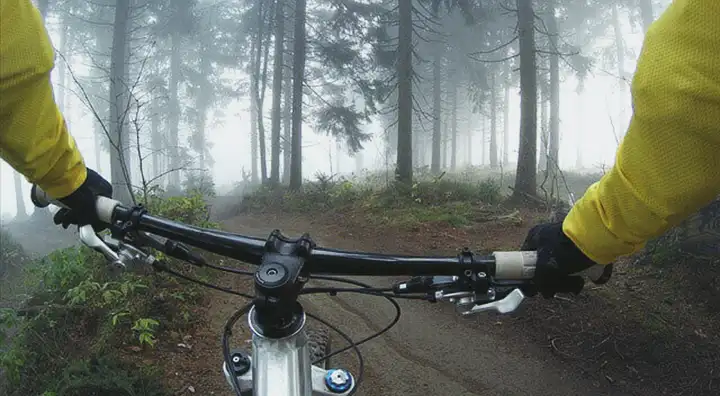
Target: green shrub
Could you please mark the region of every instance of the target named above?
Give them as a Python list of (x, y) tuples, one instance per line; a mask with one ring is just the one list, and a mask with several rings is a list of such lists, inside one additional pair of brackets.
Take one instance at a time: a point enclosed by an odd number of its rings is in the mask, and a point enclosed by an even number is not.
[(15, 241), (10, 234), (10, 233), (3, 229), (0, 229), (0, 278), (11, 270), (12, 267), (19, 267), (28, 260), (20, 244)]
[(190, 195), (199, 194), (205, 198), (210, 198), (216, 196), (216, 187), (213, 179), (209, 172), (201, 171), (191, 171), (186, 174), (186, 177), (183, 183), (183, 190), (186, 195)]
[[(8, 336), (0, 336), (0, 372), (4, 371), (11, 391), (8, 395), (162, 395), (158, 381), (151, 381), (147, 375), (134, 374), (140, 370), (131, 364), (108, 360), (107, 356), (117, 355), (117, 348), (125, 344), (133, 343), (141, 347), (152, 348), (162, 340), (167, 331), (182, 331), (197, 320), (190, 314), (192, 305), (201, 297), (200, 289), (163, 274), (149, 276), (127, 273), (113, 275), (108, 271), (105, 259), (98, 252), (82, 247), (55, 251), (43, 259), (28, 265), (23, 275), (32, 292), (24, 308), (18, 311), (0, 311), (0, 333)], [(197, 192), (184, 196), (162, 198), (160, 190), (154, 190), (144, 199), (153, 214), (200, 226), (211, 227), (216, 225), (208, 221), (208, 207), (201, 195)], [(170, 265), (188, 270), (190, 266), (169, 260)], [(208, 278), (203, 272), (194, 277)]]

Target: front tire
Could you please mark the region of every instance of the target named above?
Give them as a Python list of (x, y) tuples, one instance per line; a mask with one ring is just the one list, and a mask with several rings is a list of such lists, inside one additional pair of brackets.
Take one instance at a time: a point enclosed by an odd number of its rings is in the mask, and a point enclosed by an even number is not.
[(316, 365), (324, 369), (328, 369), (330, 366), (330, 360), (329, 358), (318, 361), (319, 360), (331, 353), (331, 341), (330, 332), (327, 327), (323, 327), (319, 328), (314, 328), (307, 330), (309, 353), (311, 362), (319, 361)]

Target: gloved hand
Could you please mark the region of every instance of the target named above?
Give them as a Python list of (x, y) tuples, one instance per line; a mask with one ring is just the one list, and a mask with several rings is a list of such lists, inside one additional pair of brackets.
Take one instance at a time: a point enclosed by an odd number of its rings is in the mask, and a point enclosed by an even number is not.
[(573, 293), (578, 294), (584, 287), (584, 278), (579, 275), (571, 275), (597, 265), (581, 251), (562, 231), (562, 221), (538, 225), (530, 230), (521, 248), (522, 251), (536, 250), (538, 255), (534, 279), (534, 288), (528, 291), (532, 294), (539, 292), (546, 298), (551, 298), (558, 292)]
[(96, 172), (88, 168), (86, 179), (80, 187), (72, 193), (66, 197), (57, 200), (69, 208), (62, 208), (54, 215), (54, 224), (61, 225), (66, 229), (72, 224), (80, 226), (91, 224), (97, 233), (108, 226), (98, 219), (96, 205), (96, 200), (98, 196), (103, 196), (111, 198), (113, 190), (111, 184)]

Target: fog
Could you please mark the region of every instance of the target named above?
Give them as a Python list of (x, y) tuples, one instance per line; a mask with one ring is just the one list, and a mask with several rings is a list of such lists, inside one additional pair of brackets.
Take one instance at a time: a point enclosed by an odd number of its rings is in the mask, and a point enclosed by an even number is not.
[[(119, 128), (130, 143), (128, 152), (133, 185), (141, 185), (136, 145), (139, 139), (147, 179), (180, 165), (184, 170), (157, 179), (164, 188), (173, 183), (173, 174), (182, 180), (190, 169), (207, 169), (219, 189), (231, 187), (253, 169), (252, 123), (253, 65), (267, 67), (263, 108), (267, 174), (271, 174), (274, 26), (265, 26), (263, 62), (255, 62), (254, 38), (258, 31), (255, 1), (208, 0), (167, 2), (138, 0), (129, 2), (126, 52), (127, 72), (123, 97), (129, 103), (124, 127)], [(589, 1), (581, 16), (571, 2), (557, 1), (560, 52), (559, 85), (559, 163), (561, 169), (597, 172), (612, 165), (618, 141), (628, 123), (631, 114), (629, 84), (643, 40), (643, 25), (639, 20), (636, 2)], [(362, 92), (352, 87), (353, 79), (378, 78), (393, 71), (394, 62), (383, 70), (356, 72), (351, 69), (361, 61), (349, 60), (346, 66), (326, 71), (327, 61), (313, 45), (333, 29), (322, 19), (336, 16), (333, 25), (349, 19), (352, 8), (336, 9), (329, 1), (307, 1), (307, 46), (302, 134), (302, 178), (312, 180), (317, 172), (350, 175), (361, 167), (367, 171), (383, 170), (392, 180), (396, 159), (395, 151), (398, 123), (386, 121), (397, 113), (371, 112)], [(116, 131), (107, 109), (111, 70), (111, 48), (104, 48), (96, 32), (105, 29), (112, 40), (115, 5), (124, 1), (105, 0), (94, 5), (60, 1), (47, 15), (46, 26), (58, 53), (52, 77), (56, 98), (88, 166), (121, 185), (114, 173), (107, 141)], [(416, 26), (437, 14), (433, 32), (414, 31), (415, 56), (412, 61), (415, 74), (431, 77), (413, 81), (413, 137), (432, 134), (432, 96), (420, 86), (432, 84), (431, 62), (436, 53), (430, 51), (433, 33), (446, 45), (444, 75), (453, 59), (496, 46), (495, 33), (512, 34), (512, 12), (503, 11), (500, 1), (477, 2), (473, 24), (464, 23), (463, 9), (447, 9), (444, 1), (434, 12), (430, 1), (414, 1)], [(481, 146), (478, 135), (490, 128), (488, 99), (467, 100), (467, 96), (486, 97), (488, 77), (507, 65), (515, 76), (519, 74), (517, 57), (503, 62), (459, 61), (464, 69), (477, 67), (478, 84), (466, 77), (454, 79), (459, 97), (457, 167), (491, 165), (489, 139)], [(348, 138), (331, 136), (319, 123), (315, 109), (328, 103), (351, 103), (370, 118), (359, 123), (359, 131), (371, 135), (357, 155), (350, 153)], [(498, 156), (507, 150), (510, 172), (515, 172), (521, 129), (520, 87), (518, 77), (510, 77), (508, 112), (508, 147), (503, 143), (503, 109), (496, 108)], [(5, 222), (18, 213), (13, 170), (4, 162), (0, 167), (0, 211)], [(368, 32), (386, 23), (391, 42), (397, 43), (397, 28), (361, 5), (383, 7), (389, 16), (396, 2), (380, 1), (352, 2), (362, 15), (361, 30)], [(158, 159), (151, 133), (165, 134), (171, 117), (177, 117), (177, 151), (164, 142)], [(284, 80), (292, 67), (293, 10), (286, 10)], [(352, 44), (368, 65), (380, 68), (368, 44), (334, 35)], [(578, 72), (569, 67), (579, 55), (590, 60), (582, 92), (578, 94)], [(205, 103), (204, 136), (196, 137), (198, 97), (212, 90)], [(616, 17), (623, 47), (625, 78), (618, 75), (616, 32), (612, 18)], [(398, 97), (396, 91), (374, 99), (379, 110), (391, 108)], [(181, 34), (171, 28), (177, 15), (194, 19)], [(24, 179), (21, 184), (27, 214), (31, 213), (30, 186)], [(430, 143), (422, 150), (424, 159), (413, 158), (414, 166), (430, 165)], [(172, 111), (172, 79), (176, 79), (179, 114)], [(180, 56), (179, 77), (171, 69), (171, 57)], [(536, 25), (535, 40), (539, 49), (546, 39)], [(653, 3), (656, 18), (670, 1)], [(333, 76), (332, 86), (320, 88), (324, 74)], [(472, 158), (468, 158), (467, 133), (473, 133)], [(507, 56), (499, 52), (482, 55), (486, 61)], [(545, 2), (536, 4), (536, 14), (544, 19)], [(518, 53), (517, 40), (505, 48), (510, 55)], [(486, 44), (467, 41), (472, 37), (491, 37)], [(103, 133), (91, 107), (98, 113), (108, 133)], [(449, 118), (448, 101), (444, 97), (442, 117)], [(481, 111), (468, 116), (463, 108), (480, 107)], [(538, 85), (548, 72), (538, 66)], [(538, 139), (541, 134), (541, 109), (538, 105)], [(538, 62), (548, 58), (545, 50), (538, 50)], [(444, 89), (453, 76), (442, 75)], [(167, 54), (179, 44), (180, 54)], [(500, 92), (496, 106), (504, 105)], [(201, 62), (212, 57), (209, 67)], [(281, 152), (280, 171), (285, 171)], [(281, 126), (283, 138), (288, 123)], [(392, 154), (388, 155), (388, 133)], [(514, 9), (514, 1), (504, 5)], [(155, 158), (160, 165), (149, 165)]]

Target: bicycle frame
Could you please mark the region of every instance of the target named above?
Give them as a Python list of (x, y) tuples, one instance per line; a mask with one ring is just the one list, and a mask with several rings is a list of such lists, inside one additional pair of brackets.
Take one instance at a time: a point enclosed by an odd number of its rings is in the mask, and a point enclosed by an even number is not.
[[(351, 393), (356, 385), (351, 376), (348, 390), (341, 392), (336, 392), (328, 387), (326, 378), (335, 374), (339, 374), (336, 369), (326, 370), (311, 364), (308, 343), (308, 338), (305, 331), (306, 315), (302, 313), (302, 324), (298, 330), (289, 336), (278, 339), (265, 337), (258, 331), (257, 326), (253, 321), (253, 316), (254, 307), (248, 316), (248, 323), (252, 333), (252, 347), (251, 370), (237, 377), (241, 393), (250, 395), (252, 389), (252, 396), (269, 396), (273, 395), (294, 396), (347, 395)], [(223, 364), (223, 372), (229, 385), (233, 386), (232, 374), (226, 364)]]

